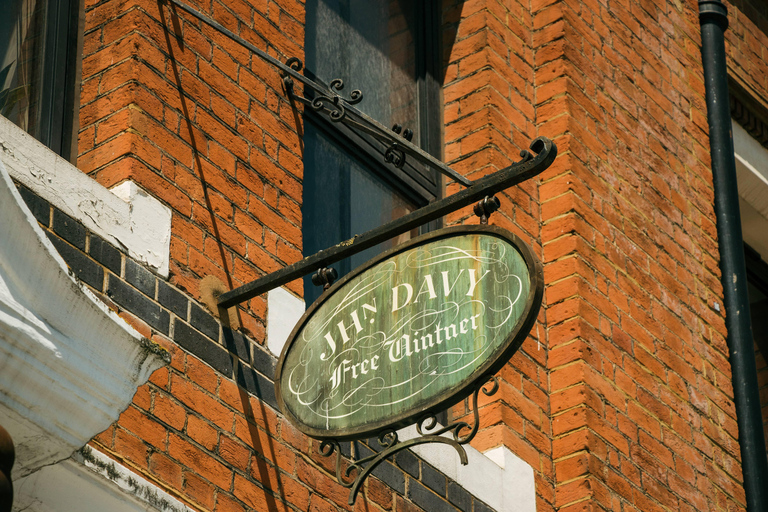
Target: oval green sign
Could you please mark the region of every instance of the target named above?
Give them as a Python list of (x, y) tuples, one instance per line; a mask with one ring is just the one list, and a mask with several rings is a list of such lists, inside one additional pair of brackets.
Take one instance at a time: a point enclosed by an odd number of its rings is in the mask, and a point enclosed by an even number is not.
[(370, 437), (383, 429), (403, 427), (429, 412), (438, 412), (469, 395), (477, 382), (497, 372), (514, 353), (530, 331), (540, 307), (543, 290), (542, 268), (529, 246), (510, 232), (491, 226), (464, 226), (440, 230), (414, 239), (375, 258), (343, 278), (312, 305), (297, 324), (282, 353), (276, 375), (276, 391), (281, 410), (306, 434), (316, 438), (348, 439)]

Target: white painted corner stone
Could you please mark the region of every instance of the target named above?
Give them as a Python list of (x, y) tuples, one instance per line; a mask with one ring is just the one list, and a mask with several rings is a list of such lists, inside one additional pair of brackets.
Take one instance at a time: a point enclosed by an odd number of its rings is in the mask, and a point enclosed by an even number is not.
[(30, 476), (15, 482), (15, 494), (14, 511), (37, 512), (70, 512), (76, 510), (80, 512), (147, 512), (151, 511), (172, 512), (195, 512), (184, 504), (152, 483), (96, 450), (88, 449), (83, 454), (77, 453), (71, 458), (57, 464), (44, 468)]
[(267, 347), (272, 354), (279, 357), (285, 344), (293, 329), (305, 311), (304, 301), (300, 299), (282, 287), (268, 291), (267, 306)]
[(172, 214), (170, 209), (141, 188), (132, 181), (126, 181), (110, 189), (113, 194), (129, 205), (130, 213), (127, 219), (130, 236), (124, 236), (123, 243), (129, 245), (135, 249), (133, 253), (143, 262), (155, 268), (162, 276), (167, 277), (169, 273), (169, 260)]
[[(445, 444), (425, 444), (416, 446), (411, 449), (428, 463), (441, 471), (474, 496), (498, 512), (536, 512), (536, 494), (533, 468), (505, 447), (501, 446), (482, 453), (470, 446), (465, 446), (469, 464), (462, 465), (456, 449)], [(418, 436), (414, 425), (398, 432), (399, 438), (404, 441)]]
[[(412, 450), (424, 460), (452, 479), (470, 493), (499, 512), (536, 512), (536, 494), (533, 468), (505, 447), (498, 447), (483, 453), (470, 446), (465, 446), (469, 462), (466, 466), (462, 466), (456, 449), (442, 443), (414, 446)], [(293, 328), (305, 310), (304, 302), (283, 288), (278, 288), (268, 292), (267, 329), (267, 344), (270, 351), (275, 355), (279, 356)], [(404, 441), (418, 436), (415, 425), (398, 432), (399, 438)]]
[(0, 115), (0, 158), (11, 176), (68, 215), (80, 221), (89, 229), (114, 245), (123, 249), (133, 258), (154, 268), (161, 275), (167, 278), (169, 271), (169, 252), (171, 233), (171, 210), (131, 182), (115, 186), (114, 193), (96, 182), (90, 177), (56, 154), (5, 118)]

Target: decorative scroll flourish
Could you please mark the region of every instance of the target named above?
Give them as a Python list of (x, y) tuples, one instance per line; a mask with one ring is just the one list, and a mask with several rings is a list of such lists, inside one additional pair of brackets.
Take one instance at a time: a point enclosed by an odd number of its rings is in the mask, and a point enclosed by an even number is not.
[(472, 425), (462, 420), (445, 426), (439, 426), (435, 415), (426, 415), (415, 424), (419, 437), (400, 442), (397, 432), (393, 430), (387, 430), (379, 434), (377, 441), (382, 448), (370, 455), (357, 460), (353, 459), (345, 466), (340, 444), (335, 440), (324, 440), (320, 445), (320, 455), (327, 457), (336, 454), (335, 469), (337, 481), (343, 486), (350, 489), (349, 505), (353, 505), (364, 481), (377, 466), (386, 459), (401, 451), (421, 444), (434, 443), (446, 444), (455, 448), (463, 466), (469, 463), (464, 445), (470, 442), (478, 432), (480, 421), (478, 403), (478, 397), (481, 390), (486, 396), (491, 396), (499, 390), (498, 380), (495, 375), (479, 380), (472, 394), (472, 406), (473, 420)]
[[(402, 168), (406, 160), (405, 152), (403, 151), (397, 141), (391, 143), (385, 152), (385, 162), (392, 163), (398, 168)], [(413, 139), (413, 131), (409, 129), (403, 130), (401, 125), (395, 124), (392, 128), (393, 132), (398, 135), (402, 133), (402, 137), (409, 142)]]
[(519, 154), (522, 159), (518, 162), (516, 162), (517, 165), (522, 164), (527, 162), (533, 158), (533, 155), (527, 150), (521, 150)]
[[(353, 90), (348, 99), (337, 93), (344, 89), (344, 80), (337, 78), (332, 80), (327, 88), (310, 80), (302, 81), (312, 92), (310, 97), (298, 95), (295, 90), (294, 81), (290, 74), (283, 71), (283, 81), (289, 96), (319, 112), (325, 113), (331, 121), (336, 122), (342, 121), (347, 116), (347, 107), (359, 103), (363, 98), (363, 93), (359, 90)], [(285, 65), (297, 72), (303, 70), (303, 64), (301, 60), (295, 57), (291, 57), (286, 61)]]
[(404, 164), (406, 159), (405, 154), (401, 151), (397, 142), (395, 142), (385, 150), (385, 161), (394, 165), (398, 168), (402, 168)]

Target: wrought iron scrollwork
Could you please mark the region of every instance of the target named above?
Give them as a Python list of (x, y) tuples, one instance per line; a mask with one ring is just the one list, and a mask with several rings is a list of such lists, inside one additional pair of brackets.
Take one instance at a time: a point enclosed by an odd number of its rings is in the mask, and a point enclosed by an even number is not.
[[(344, 98), (338, 93), (344, 89), (343, 79), (337, 78), (331, 81), (327, 88), (308, 79), (303, 79), (302, 83), (312, 91), (309, 97), (300, 95), (295, 91), (294, 78), (283, 69), (283, 79), (288, 95), (316, 111), (326, 113), (329, 119), (334, 122), (342, 121), (347, 116), (347, 107), (359, 103), (363, 98), (363, 92), (357, 89), (352, 91), (349, 98)], [(298, 73), (303, 69), (303, 62), (294, 56), (285, 61), (285, 66)]]
[[(326, 113), (333, 122), (343, 122), (352, 129), (368, 134), (395, 151), (400, 151), (403, 156), (399, 159), (392, 158), (392, 163), (404, 161), (405, 155), (447, 176), (465, 187), (469, 187), (473, 183), (443, 162), (411, 143), (409, 138), (394, 134), (379, 123), (354, 107), (363, 97), (362, 91), (353, 90), (348, 99), (337, 94), (343, 86), (343, 82), (337, 78), (328, 86), (314, 81), (302, 73), (303, 62), (294, 56), (282, 62), (205, 15), (180, 0), (166, 0), (227, 36), (279, 70), (282, 77), (286, 92), (290, 98), (300, 102), (315, 110)], [(311, 91), (310, 97), (299, 95), (295, 89), (295, 81), (299, 82)], [(396, 142), (398, 147), (392, 148)]]
[(286, 60), (285, 65), (297, 72), (300, 72), (303, 68), (303, 63), (299, 58), (295, 57), (290, 57), (290, 58)]
[[(402, 168), (406, 160), (405, 152), (401, 148), (397, 141), (393, 141), (385, 151), (385, 161), (394, 165), (398, 168)], [(403, 130), (402, 125), (396, 124), (392, 127), (392, 131), (396, 134), (401, 135), (406, 141), (410, 142), (413, 137), (413, 131), (409, 129)]]
[(400, 148), (397, 142), (395, 142), (387, 148), (385, 152), (385, 161), (394, 165), (398, 168), (402, 168), (406, 160), (405, 154)]
[(377, 466), (386, 459), (401, 451), (421, 444), (434, 443), (446, 444), (455, 448), (463, 465), (469, 463), (464, 445), (470, 442), (478, 432), (480, 423), (478, 403), (478, 396), (481, 391), (488, 396), (495, 394), (499, 388), (498, 380), (494, 376), (479, 381), (472, 394), (472, 408), (473, 422), (459, 421), (446, 426), (440, 426), (435, 415), (426, 415), (416, 423), (416, 429), (419, 436), (401, 442), (396, 431), (387, 430), (379, 434), (377, 441), (381, 449), (366, 457), (350, 460), (346, 468), (340, 444), (335, 440), (323, 440), (320, 445), (320, 454), (328, 458), (336, 453), (335, 469), (337, 481), (343, 486), (350, 489), (349, 504), (353, 505), (364, 481)]

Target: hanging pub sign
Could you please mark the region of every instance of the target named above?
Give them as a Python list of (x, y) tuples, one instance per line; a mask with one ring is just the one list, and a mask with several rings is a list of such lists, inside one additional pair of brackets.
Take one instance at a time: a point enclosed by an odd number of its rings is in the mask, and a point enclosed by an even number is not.
[(429, 412), (435, 413), (465, 398), (484, 380), (500, 370), (527, 337), (539, 310), (543, 291), (542, 266), (528, 245), (511, 233), (494, 226), (464, 226), (444, 229), (419, 237), (386, 252), (345, 276), (312, 305), (296, 325), (281, 355), (275, 380), (278, 400), (283, 413), (305, 434), (320, 439), (360, 439), (410, 424)]

